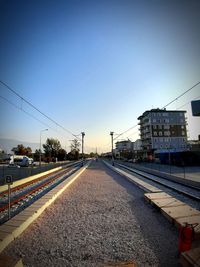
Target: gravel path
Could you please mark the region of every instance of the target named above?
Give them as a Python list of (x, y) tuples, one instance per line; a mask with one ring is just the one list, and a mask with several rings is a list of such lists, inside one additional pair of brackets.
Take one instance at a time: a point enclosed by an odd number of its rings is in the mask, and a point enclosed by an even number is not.
[(124, 261), (133, 261), (140, 266), (164, 266), (169, 267), (178, 266), (177, 246), (178, 234), (176, 229), (157, 211), (145, 202), (142, 191), (120, 176), (107, 168), (102, 162), (93, 162), (90, 166), (41, 216), (18, 238), (3, 252), (14, 257), (21, 256), (23, 260), (24, 266), (31, 267), (72, 267), (91, 267), (96, 267)]

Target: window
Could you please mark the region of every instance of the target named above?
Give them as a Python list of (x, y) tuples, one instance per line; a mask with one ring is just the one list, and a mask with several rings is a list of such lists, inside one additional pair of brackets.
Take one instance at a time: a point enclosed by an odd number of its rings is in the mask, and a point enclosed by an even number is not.
[(169, 123), (169, 119), (164, 119), (164, 123)]
[(168, 117), (168, 113), (166, 112), (167, 113), (163, 113), (164, 118), (165, 117)]
[(164, 129), (169, 129), (171, 127), (168, 125), (164, 125)]
[(156, 123), (156, 119), (153, 119), (153, 123)]
[(158, 126), (159, 130), (162, 130), (162, 125), (160, 125)]
[(153, 125), (153, 129), (157, 129), (157, 125)]
[(182, 135), (185, 135), (185, 131), (182, 131)]
[(162, 136), (162, 132), (160, 130), (159, 132), (159, 136)]

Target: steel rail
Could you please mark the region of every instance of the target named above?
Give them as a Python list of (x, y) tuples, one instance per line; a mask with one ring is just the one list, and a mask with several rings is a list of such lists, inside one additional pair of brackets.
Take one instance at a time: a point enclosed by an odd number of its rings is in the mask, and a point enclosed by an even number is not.
[(127, 170), (143, 177), (150, 180), (163, 186), (171, 189), (179, 193), (187, 196), (188, 197), (199, 201), (200, 199), (200, 197), (196, 196), (192, 194), (182, 190), (174, 187), (161, 181), (158, 181), (148, 176), (151, 175), (161, 179), (169, 181), (171, 183), (178, 184), (182, 186), (183, 187), (188, 188), (192, 188), (190, 189), (195, 190), (199, 192), (200, 192), (200, 189), (193, 186), (186, 185), (176, 181), (171, 181), (173, 180), (166, 179), (157, 175), (147, 173), (147, 172), (131, 168), (127, 166), (120, 163), (116, 163), (115, 161), (115, 165), (119, 165), (118, 166), (123, 168)]

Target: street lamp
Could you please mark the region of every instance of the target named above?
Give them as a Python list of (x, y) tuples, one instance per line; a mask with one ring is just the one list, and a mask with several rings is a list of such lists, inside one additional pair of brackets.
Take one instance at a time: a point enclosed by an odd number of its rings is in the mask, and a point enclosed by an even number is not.
[(45, 130), (41, 130), (40, 133), (40, 150), (39, 161), (39, 165), (41, 168), (41, 140), (42, 132), (47, 131), (49, 130), (47, 129), (43, 129)]
[(110, 132), (111, 138), (112, 152), (111, 150), (112, 154), (112, 164), (114, 167), (114, 163), (113, 150), (113, 136), (114, 132)]
[(84, 153), (83, 155), (84, 151), (84, 139), (85, 133), (83, 132), (81, 132), (82, 138), (82, 167), (84, 164)]

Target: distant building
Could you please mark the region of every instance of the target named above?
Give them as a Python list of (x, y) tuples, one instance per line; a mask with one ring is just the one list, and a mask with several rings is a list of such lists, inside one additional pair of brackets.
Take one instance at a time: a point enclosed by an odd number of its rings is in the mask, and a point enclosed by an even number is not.
[(123, 141), (119, 141), (115, 143), (117, 151), (120, 152), (126, 151), (127, 152), (131, 152), (133, 148), (133, 143), (129, 140), (125, 140)]
[(186, 111), (171, 110), (161, 109), (150, 109), (152, 110), (145, 111), (142, 115), (138, 117), (140, 127), (141, 145), (144, 153), (144, 157), (153, 156), (154, 152), (159, 153), (172, 151), (170, 152), (179, 152), (187, 150), (187, 139), (186, 120), (185, 115)]
[(128, 159), (126, 158), (131, 158), (132, 156), (133, 146), (133, 142), (132, 142), (129, 140), (122, 140), (124, 141), (119, 141), (115, 143), (116, 147), (115, 151), (116, 151), (118, 159), (119, 158), (123, 158), (121, 159), (125, 158)]
[(142, 143), (141, 139), (137, 139), (137, 140), (133, 142), (133, 150), (136, 151), (141, 151), (142, 149)]
[(188, 147), (190, 151), (199, 151), (200, 153), (200, 134), (199, 136), (199, 140), (188, 140)]

